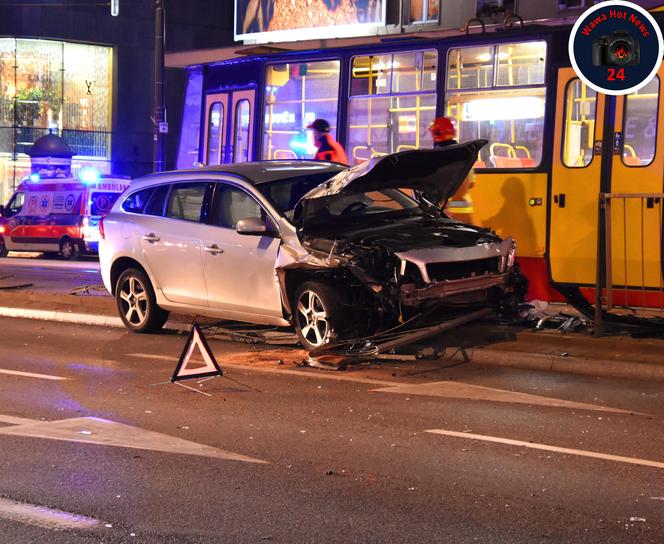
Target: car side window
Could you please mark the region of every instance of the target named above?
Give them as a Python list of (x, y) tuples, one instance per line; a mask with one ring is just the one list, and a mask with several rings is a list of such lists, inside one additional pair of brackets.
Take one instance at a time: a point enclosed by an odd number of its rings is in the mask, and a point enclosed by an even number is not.
[(208, 186), (208, 182), (195, 182), (191, 183), (184, 183), (172, 185), (166, 209), (166, 217), (188, 221), (199, 222), (201, 218), (202, 208)]
[(21, 210), (25, 201), (25, 192), (16, 192), (8, 204), (6, 208), (6, 216), (10, 217), (19, 213)]
[(126, 197), (122, 204), (122, 208), (125, 212), (137, 214), (141, 214), (154, 190), (154, 186), (132, 193)]
[(210, 224), (221, 227), (235, 229), (237, 222), (243, 219), (253, 218), (257, 218), (262, 220), (273, 229), (272, 223), (268, 220), (266, 212), (263, 209), (253, 197), (243, 190), (226, 184), (218, 184), (215, 193), (212, 208)]
[(157, 216), (160, 217), (164, 215), (164, 208), (170, 185), (166, 184), (157, 187), (151, 196), (151, 197), (144, 210), (145, 215)]

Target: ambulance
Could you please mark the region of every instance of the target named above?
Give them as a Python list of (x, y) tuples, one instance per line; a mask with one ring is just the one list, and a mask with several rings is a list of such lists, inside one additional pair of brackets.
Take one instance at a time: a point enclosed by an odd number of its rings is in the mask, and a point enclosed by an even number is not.
[(99, 219), (108, 213), (117, 199), (129, 185), (129, 178), (114, 176), (100, 176), (95, 169), (81, 171), (79, 179), (68, 178), (60, 179), (41, 179), (35, 173), (21, 182), (7, 204), (0, 207), (0, 256), (6, 256), (9, 251), (24, 251), (48, 253), (58, 253), (65, 259), (71, 259), (80, 253), (97, 253), (99, 237)]

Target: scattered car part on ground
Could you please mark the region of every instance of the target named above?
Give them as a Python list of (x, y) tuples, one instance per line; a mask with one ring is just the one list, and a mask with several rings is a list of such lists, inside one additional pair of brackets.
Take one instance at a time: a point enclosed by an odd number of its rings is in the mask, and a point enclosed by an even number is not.
[(408, 345), (430, 338), (438, 334), (449, 331), (472, 322), (488, 317), (494, 313), (491, 308), (483, 308), (468, 312), (441, 323), (411, 329), (405, 328), (397, 333), (390, 336), (381, 337), (370, 339), (360, 339), (352, 343), (329, 344), (316, 349), (309, 352), (307, 359), (309, 366), (326, 369), (342, 370), (352, 363), (357, 363), (374, 359), (381, 355), (393, 352)]

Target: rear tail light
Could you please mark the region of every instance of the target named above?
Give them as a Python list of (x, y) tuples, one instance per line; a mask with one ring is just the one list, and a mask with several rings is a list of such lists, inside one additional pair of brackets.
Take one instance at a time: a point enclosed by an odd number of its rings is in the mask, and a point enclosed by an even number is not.
[(104, 219), (103, 217), (99, 219), (98, 227), (99, 231), (99, 234), (101, 239), (105, 239), (104, 223)]
[(6, 231), (6, 227), (4, 225), (0, 225), (0, 234), (4, 234)]

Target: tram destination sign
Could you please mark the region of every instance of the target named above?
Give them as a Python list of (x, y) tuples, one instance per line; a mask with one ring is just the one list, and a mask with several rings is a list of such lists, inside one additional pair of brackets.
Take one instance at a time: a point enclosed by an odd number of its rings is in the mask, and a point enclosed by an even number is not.
[(358, 36), (377, 34), (378, 28), (385, 26), (386, 18), (386, 0), (235, 0), (235, 40), (253, 43), (281, 42), (308, 39), (331, 38)]

